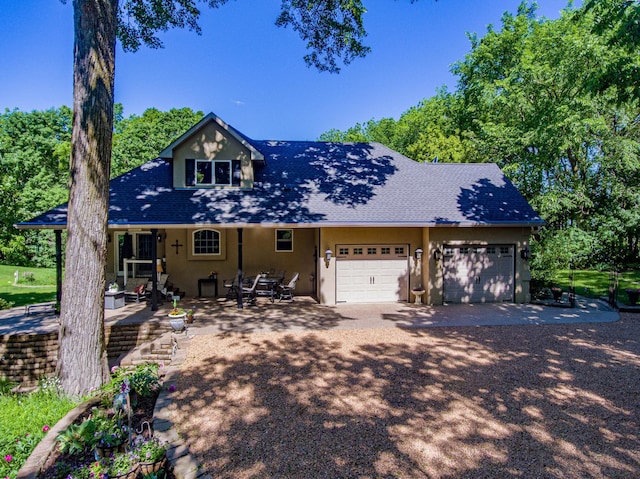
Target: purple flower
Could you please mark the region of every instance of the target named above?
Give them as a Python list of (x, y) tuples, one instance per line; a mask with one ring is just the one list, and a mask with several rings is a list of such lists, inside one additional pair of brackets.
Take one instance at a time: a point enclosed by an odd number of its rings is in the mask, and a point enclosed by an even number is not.
[(46, 432), (50, 430), (50, 426), (46, 425), (44, 425), (42, 429), (42, 431), (46, 433)]
[(13, 459), (14, 458), (10, 455), (5, 455), (4, 459), (5, 459), (6, 462), (11, 462)]
[(171, 394), (172, 393), (176, 391), (176, 387), (175, 384), (171, 384), (168, 388), (168, 390)]

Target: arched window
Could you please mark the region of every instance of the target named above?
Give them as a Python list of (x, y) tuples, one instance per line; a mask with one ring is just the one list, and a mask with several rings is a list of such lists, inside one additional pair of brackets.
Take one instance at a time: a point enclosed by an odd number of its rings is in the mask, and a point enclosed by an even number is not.
[(218, 231), (210, 229), (203, 229), (201, 230), (197, 230), (193, 232), (193, 255), (220, 255), (220, 234)]

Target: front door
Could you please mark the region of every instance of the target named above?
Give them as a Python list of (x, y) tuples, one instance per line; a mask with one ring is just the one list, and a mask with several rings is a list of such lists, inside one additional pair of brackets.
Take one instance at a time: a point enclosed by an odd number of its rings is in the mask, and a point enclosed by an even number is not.
[[(132, 233), (118, 232), (115, 235), (118, 247), (116, 249), (116, 262), (118, 265), (118, 273), (121, 277), (124, 273), (124, 263), (125, 255), (128, 256), (129, 243), (131, 248), (130, 252), (136, 260), (152, 260), (151, 252), (153, 237), (150, 232), (136, 232)], [(129, 277), (151, 277), (152, 268), (151, 263), (143, 262), (145, 263), (137, 263), (132, 267), (128, 268), (128, 273)]]

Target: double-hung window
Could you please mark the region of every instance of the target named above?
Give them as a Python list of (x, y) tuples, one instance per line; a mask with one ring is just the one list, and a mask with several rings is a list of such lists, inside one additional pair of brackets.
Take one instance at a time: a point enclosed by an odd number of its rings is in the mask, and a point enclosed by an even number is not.
[(293, 252), (293, 229), (276, 229), (276, 252)]

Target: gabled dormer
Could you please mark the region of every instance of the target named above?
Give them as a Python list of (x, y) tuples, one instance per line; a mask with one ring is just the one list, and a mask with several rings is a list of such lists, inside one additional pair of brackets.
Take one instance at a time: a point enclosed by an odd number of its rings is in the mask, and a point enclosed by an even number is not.
[(171, 160), (173, 167), (173, 187), (178, 188), (227, 188), (252, 189), (254, 184), (254, 165), (265, 163), (264, 155), (254, 147), (246, 137), (211, 112), (199, 122), (160, 153), (160, 158)]

